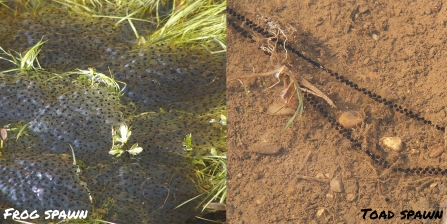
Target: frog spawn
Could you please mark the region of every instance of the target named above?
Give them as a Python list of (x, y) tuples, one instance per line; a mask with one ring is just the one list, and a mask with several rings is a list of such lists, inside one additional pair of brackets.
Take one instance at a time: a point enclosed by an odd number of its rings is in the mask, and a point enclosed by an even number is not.
[[(225, 57), (221, 55), (211, 55), (202, 50), (190, 50), (162, 44), (136, 49), (131, 45), (134, 35), (129, 27), (113, 26), (112, 20), (84, 18), (79, 16), (70, 17), (56, 10), (43, 10), (36, 15), (25, 14), (9, 21), (8, 34), (0, 35), (0, 46), (22, 53), (42, 39), (47, 41), (43, 46), (38, 58), (42, 67), (47, 70), (62, 73), (76, 68), (85, 69), (92, 67), (105, 74), (112, 74), (116, 79), (126, 82), (125, 97), (119, 97), (102, 86), (93, 88), (73, 84), (75, 77), (70, 76), (53, 79), (46, 73), (39, 77), (25, 75), (21, 77), (11, 73), (0, 75), (0, 123), (5, 124), (21, 121), (30, 124), (18, 141), (7, 141), (3, 159), (10, 162), (0, 162), (3, 172), (0, 184), (3, 194), (0, 199), (0, 204), (25, 209), (25, 202), (34, 200), (36, 194), (22, 184), (25, 178), (17, 178), (25, 169), (40, 170), (41, 166), (30, 166), (17, 164), (13, 154), (22, 157), (20, 161), (39, 164), (47, 161), (45, 154), (58, 155), (72, 154), (69, 145), (73, 146), (78, 161), (89, 168), (77, 178), (73, 172), (72, 163), (50, 164), (56, 171), (50, 170), (40, 171), (49, 175), (65, 174), (72, 177), (61, 180), (64, 184), (72, 186), (80, 178), (87, 183), (94, 201), (93, 206), (84, 191), (79, 188), (82, 198), (73, 200), (74, 206), (63, 197), (71, 191), (63, 188), (53, 192), (51, 197), (47, 194), (42, 196), (32, 206), (37, 209), (44, 210), (55, 201), (59, 200), (63, 202), (59, 209), (86, 209), (107, 207), (109, 212), (103, 216), (103, 220), (130, 223), (162, 222), (167, 223), (183, 222), (194, 214), (192, 204), (173, 210), (176, 206), (198, 194), (196, 187), (185, 177), (191, 173), (181, 152), (181, 142), (186, 134), (193, 132), (197, 143), (208, 144), (208, 139), (219, 136), (218, 131), (211, 129), (205, 114), (212, 108), (224, 103), (225, 77)], [(130, 144), (137, 142), (145, 149), (137, 158), (118, 162), (107, 153), (111, 145), (110, 126), (125, 122), (122, 109), (131, 103), (137, 104), (135, 113), (164, 110), (169, 112), (156, 117), (144, 116), (132, 124), (132, 135)], [(53, 189), (55, 177), (46, 185), (40, 183), (41, 179), (34, 180), (33, 185), (44, 191)], [(12, 69), (12, 65), (0, 60), (0, 70)], [(7, 192), (21, 192), (20, 197), (12, 194)], [(28, 177), (33, 178), (34, 173)]]
[(41, 214), (46, 210), (91, 210), (92, 207), (89, 198), (88, 190), (82, 185), (77, 173), (77, 167), (69, 163), (71, 161), (59, 155), (47, 155), (23, 156), (16, 156), (13, 162), (0, 164), (0, 189), (2, 193), (2, 199), (9, 202), (14, 205), (16, 209), (33, 211), (34, 210)]

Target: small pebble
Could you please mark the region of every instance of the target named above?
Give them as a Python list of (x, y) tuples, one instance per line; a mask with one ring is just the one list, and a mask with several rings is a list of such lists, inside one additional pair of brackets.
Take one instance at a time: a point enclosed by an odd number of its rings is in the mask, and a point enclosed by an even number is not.
[(322, 208), (318, 210), (316, 214), (317, 217), (319, 217), (324, 214), (325, 210), (326, 209)]
[(207, 209), (216, 210), (225, 211), (226, 209), (226, 204), (219, 203), (215, 202), (211, 202), (211, 204), (210, 202), (206, 208)]
[(376, 42), (379, 38), (380, 37), (376, 34), (373, 34), (372, 37)]
[(278, 144), (266, 142), (260, 142), (253, 144), (249, 149), (250, 151), (258, 154), (267, 155), (274, 155), (278, 154), (281, 150), (281, 146)]
[(431, 158), (435, 158), (441, 156), (442, 154), (445, 150), (444, 146), (436, 145), (429, 147), (429, 157)]
[(355, 200), (356, 198), (357, 197), (353, 194), (347, 194), (346, 198), (348, 202), (351, 202)]
[(321, 173), (317, 173), (316, 178), (321, 179), (325, 178), (325, 175)]
[(438, 186), (438, 183), (436, 182), (434, 183), (433, 183), (428, 187), (431, 189), (432, 189)]
[(363, 65), (367, 65), (370, 60), (370, 58), (366, 58), (363, 62)]
[(429, 56), (431, 58), (436, 54), (437, 48), (436, 47), (432, 47), (429, 51), (428, 57)]
[(343, 184), (340, 178), (339, 177), (335, 177), (331, 180), (330, 184), (330, 188), (333, 192), (337, 192), (338, 193), (343, 192)]
[(283, 106), (285, 105), (283, 104), (278, 103), (274, 103), (270, 105), (267, 110), (267, 114), (274, 115), (293, 115), (295, 112), (295, 110), (291, 108)]
[(347, 111), (343, 113), (342, 113), (339, 118), (338, 121), (342, 126), (346, 128), (350, 128), (354, 127), (359, 124), (363, 122), (364, 119), (360, 112), (356, 111)]
[(0, 130), (0, 136), (2, 140), (5, 140), (7, 137), (7, 130), (3, 128), (1, 129)]
[(259, 205), (263, 204), (265, 201), (266, 197), (264, 196), (261, 197), (255, 200), (256, 204)]
[(402, 141), (400, 137), (384, 137), (380, 139), (382, 144), (386, 147), (391, 149), (395, 151), (400, 151), (402, 148)]

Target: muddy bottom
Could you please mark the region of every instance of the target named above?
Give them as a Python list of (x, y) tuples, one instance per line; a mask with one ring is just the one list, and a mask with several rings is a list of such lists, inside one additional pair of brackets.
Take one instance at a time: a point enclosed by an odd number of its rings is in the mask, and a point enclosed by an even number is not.
[[(445, 42), (446, 7), (439, 1), (421, 2), (404, 1), (398, 4), (392, 1), (359, 2), (307, 1), (244, 1), (228, 1), (228, 7), (260, 26), (271, 35), (283, 39), (305, 56), (338, 74), (338, 78), (311, 64), (283, 46), (276, 44), (274, 38), (267, 39), (234, 16), (227, 16), (248, 33), (242, 33), (228, 24), (227, 81), (228, 139), (228, 215), (230, 223), (373, 223), (382, 210), (394, 212), (394, 218), (381, 217), (382, 222), (405, 223), (439, 223), (440, 219), (425, 219), (421, 216), (408, 216), (405, 210), (417, 212), (442, 211), (447, 185), (445, 175), (444, 130), (446, 123), (445, 57), (447, 53), (442, 47)], [(284, 97), (284, 78), (278, 85), (273, 72), (270, 76), (243, 78), (254, 74), (272, 71), (283, 65), (287, 66), (292, 76), (303, 78), (333, 101), (336, 108), (330, 106), (328, 101), (316, 96), (310, 101), (304, 97), (304, 114), (296, 118), (289, 128), (283, 131), (297, 106), (297, 97)], [(345, 118), (353, 125), (344, 124), (342, 131), (335, 122), (341, 114), (348, 111), (356, 111), (358, 116)], [(269, 111), (271, 104), (293, 109), (283, 115)], [(398, 137), (403, 143), (393, 149), (386, 137)], [(368, 90), (358, 92), (353, 84)], [(387, 106), (382, 98), (394, 103)], [(310, 103), (319, 105), (322, 112)], [(361, 209), (368, 209), (366, 217)]]

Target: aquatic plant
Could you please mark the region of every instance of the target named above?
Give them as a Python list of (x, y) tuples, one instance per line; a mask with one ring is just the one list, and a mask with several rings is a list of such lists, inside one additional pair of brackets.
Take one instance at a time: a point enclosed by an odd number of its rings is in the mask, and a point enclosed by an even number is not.
[[(107, 1), (89, 0), (33, 0), (23, 1), (16, 0), (8, 2), (0, 2), (0, 6), (2, 5), (12, 11), (22, 9), (26, 11), (39, 9), (49, 3), (54, 5), (55, 3), (73, 13), (86, 16), (110, 18), (116, 20), (116, 25), (125, 22), (131, 27), (135, 35), (136, 41), (139, 45), (152, 44), (159, 42), (166, 42), (178, 44), (187, 44), (191, 46), (198, 46), (207, 47), (217, 45), (221, 50), (212, 50), (213, 53), (222, 53), (226, 51), (226, 0), (180, 0), (176, 1), (170, 0), (111, 0)], [(142, 35), (135, 25), (136, 21), (156, 25), (157, 30), (148, 36)]]
[(186, 3), (180, 5), (178, 10), (174, 10), (172, 14), (161, 24), (159, 29), (152, 34), (148, 39), (148, 43), (154, 43), (168, 40), (172, 43), (194, 43), (206, 47), (211, 44), (218, 44), (222, 50), (216, 51), (213, 53), (218, 53), (225, 52), (226, 48), (226, 17), (225, 13), (226, 7), (226, 1), (199, 0), (195, 1), (183, 1)]
[(23, 54), (15, 51), (11, 52), (12, 51), (7, 51), (1, 47), (0, 46), (0, 51), (4, 52), (0, 54), (2, 54), (7, 56), (10, 58), (1, 57), (0, 55), (0, 59), (10, 62), (15, 65), (16, 68), (4, 71), (2, 71), (3, 73), (14, 72), (21, 72), (34, 71), (42, 68), (41, 67), (40, 64), (37, 58), (38, 55), (42, 46), (46, 41), (40, 40), (40, 41)]
[[(192, 144), (192, 134), (187, 134), (183, 142), (184, 149), (188, 154), (190, 159), (190, 163), (195, 169), (196, 178), (195, 181), (197, 186), (203, 193), (200, 194), (184, 202), (176, 207), (178, 208), (201, 197), (201, 201), (198, 203), (198, 207), (203, 206), (202, 212), (206, 209), (212, 209), (215, 207), (209, 206), (213, 203), (217, 203), (225, 207), (227, 192), (226, 182), (227, 164), (226, 152), (218, 149), (214, 147), (209, 149), (208, 153), (204, 155), (193, 155), (194, 150), (195, 150)], [(226, 116), (221, 113), (221, 120), (211, 119), (209, 123), (215, 124), (219, 124), (222, 132), (226, 134)], [(222, 141), (226, 141), (226, 136), (219, 140)]]
[(127, 152), (132, 155), (135, 156), (143, 151), (143, 147), (138, 147), (138, 143), (133, 144), (130, 148), (128, 148), (127, 143), (127, 142), (131, 135), (130, 127), (124, 124), (121, 124), (119, 128), (119, 134), (113, 126), (112, 129), (112, 147), (109, 152), (109, 154), (119, 157), (125, 152)]
[[(78, 75), (78, 76), (77, 80), (79, 84), (88, 85), (92, 86), (90, 87), (95, 87), (99, 85), (104, 85), (110, 90), (116, 92), (123, 92), (125, 88), (126, 84), (123, 82), (114, 79), (113, 75), (108, 76), (102, 73), (98, 72), (93, 68), (88, 68), (88, 70), (77, 69), (76, 71), (71, 72), (67, 72), (64, 74), (62, 74), (62, 76), (67, 75)], [(125, 86), (121, 89), (118, 83), (120, 83), (124, 85)]]

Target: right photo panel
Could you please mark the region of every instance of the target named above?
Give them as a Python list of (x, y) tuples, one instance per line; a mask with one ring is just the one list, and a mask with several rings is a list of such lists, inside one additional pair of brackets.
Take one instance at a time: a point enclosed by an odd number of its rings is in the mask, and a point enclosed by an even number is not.
[(232, 0), (227, 2), (227, 107), (228, 129), (227, 137), (228, 159), (228, 175), (227, 222), (232, 223), (374, 223), (379, 221), (397, 223), (447, 223), (447, 156), (444, 152), (447, 147), (446, 117), (447, 95), (447, 52), (445, 45), (447, 38), (447, 7), (440, 1), (336, 1), (322, 0), (292, 1)]

